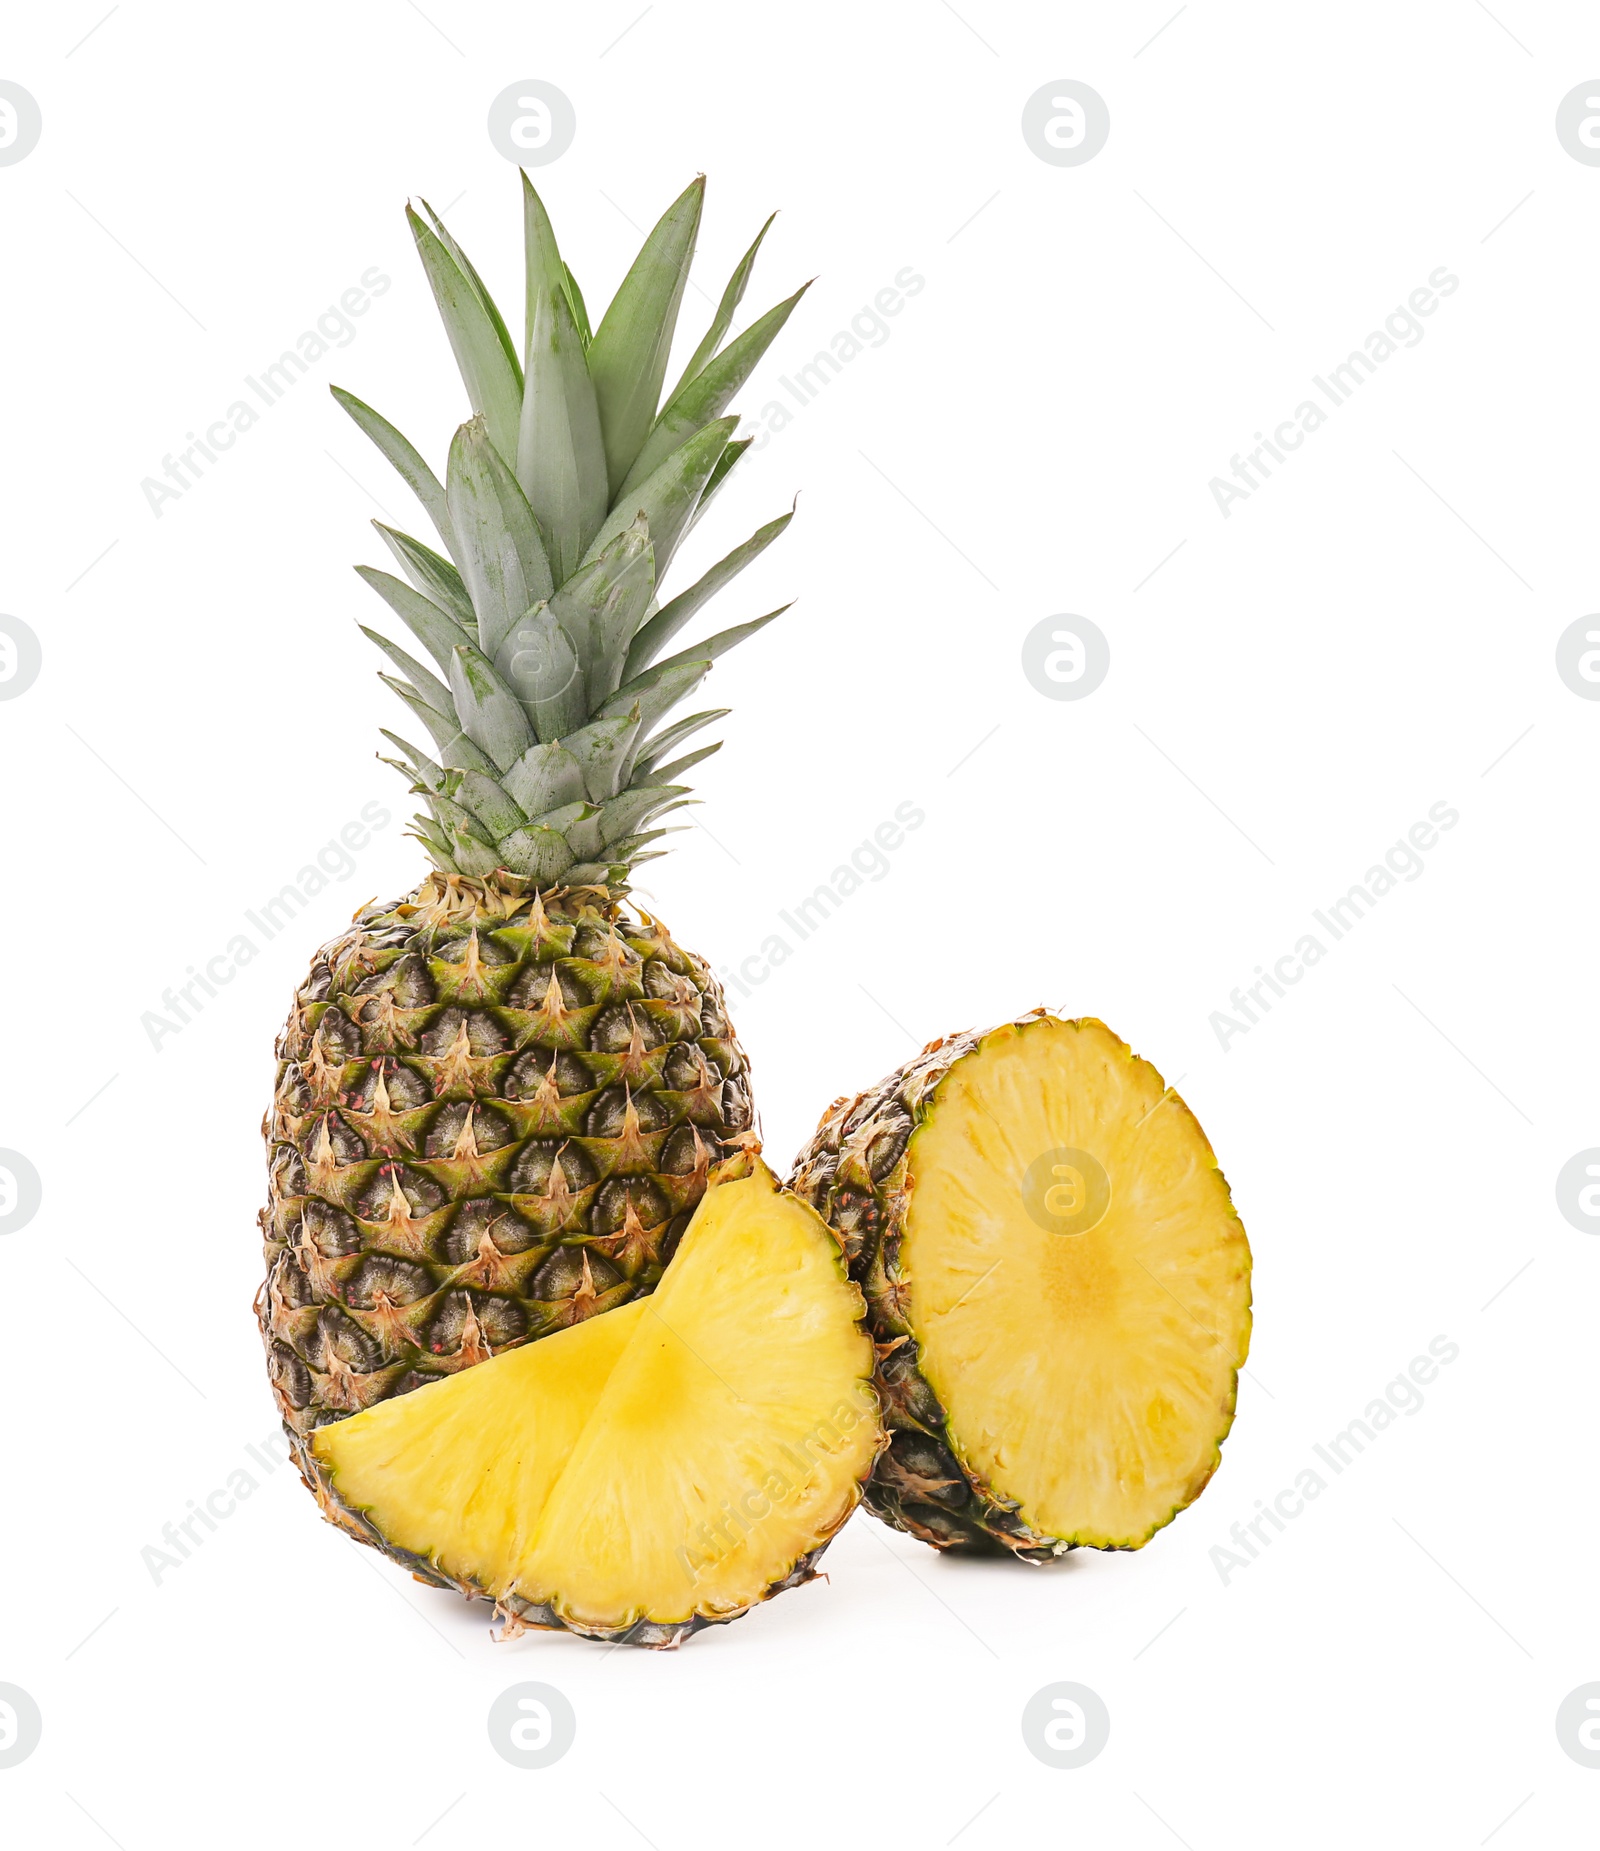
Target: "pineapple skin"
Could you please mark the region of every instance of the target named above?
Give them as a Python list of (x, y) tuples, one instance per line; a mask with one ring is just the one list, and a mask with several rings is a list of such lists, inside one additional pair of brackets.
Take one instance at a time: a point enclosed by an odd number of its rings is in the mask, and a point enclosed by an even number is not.
[(718, 1163), (745, 1147), (752, 1124), (747, 1062), (726, 1015), (721, 987), (705, 962), (677, 946), (660, 923), (603, 889), (537, 891), (514, 876), (486, 880), (437, 872), (402, 902), (366, 906), (347, 931), (318, 951), (277, 1044), (277, 1085), (266, 1123), (270, 1198), (260, 1216), (266, 1275), (255, 1304), (276, 1402), (307, 1482), (332, 1517), (301, 1441), (316, 1428), (652, 1291)]

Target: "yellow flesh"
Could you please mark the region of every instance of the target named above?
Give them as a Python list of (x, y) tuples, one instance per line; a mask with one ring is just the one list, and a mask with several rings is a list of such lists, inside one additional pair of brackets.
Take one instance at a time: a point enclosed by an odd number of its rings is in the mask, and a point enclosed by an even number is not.
[[(900, 1265), (911, 1281), (911, 1319), (925, 1373), (946, 1411), (963, 1462), (998, 1495), (1018, 1501), (1023, 1519), (1050, 1537), (1104, 1547), (1136, 1547), (1199, 1494), (1217, 1462), (1249, 1336), (1249, 1250), (1208, 1143), (1186, 1106), (1103, 1023), (1047, 1019), (999, 1030), (950, 1071), (910, 1148), (911, 1198)], [(1022, 1180), (1040, 1154), (1062, 1147), (1088, 1151), (1111, 1180), (1104, 1218), (1085, 1233), (1060, 1233), (1038, 1225), (1023, 1203)]]
[(641, 1299), (315, 1432), (312, 1445), (345, 1501), (366, 1512), (386, 1539), (498, 1594), (516, 1571), (524, 1528), (537, 1517), (630, 1337), (638, 1327)]
[(709, 1190), (656, 1294), (317, 1432), (314, 1443), (342, 1498), (369, 1514), (385, 1537), (498, 1595), (513, 1591), (586, 1629), (613, 1630), (643, 1619), (666, 1622), (741, 1612), (831, 1535), (853, 1507), (879, 1444), (870, 1343), (856, 1323), (861, 1306), (824, 1224), (759, 1166), (754, 1175)]

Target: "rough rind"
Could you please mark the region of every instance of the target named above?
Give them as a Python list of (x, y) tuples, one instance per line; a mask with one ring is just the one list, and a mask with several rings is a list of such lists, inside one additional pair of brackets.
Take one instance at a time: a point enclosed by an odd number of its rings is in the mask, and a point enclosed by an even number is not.
[[(890, 1437), (863, 1498), (867, 1508), (882, 1521), (938, 1548), (990, 1553), (1003, 1550), (1026, 1562), (1041, 1564), (1080, 1545), (1039, 1531), (1022, 1519), (1017, 1502), (1003, 1497), (963, 1463), (944, 1408), (919, 1366), (919, 1348), (908, 1318), (909, 1282), (901, 1272), (900, 1253), (909, 1201), (907, 1174), (912, 1135), (928, 1117), (934, 1094), (952, 1068), (994, 1036), (1058, 1017), (1043, 1006), (992, 1029), (940, 1038), (869, 1091), (834, 1101), (796, 1162), (787, 1186), (818, 1211), (839, 1239), (852, 1277), (862, 1289), (878, 1358), (876, 1380)], [(1218, 1444), (1232, 1423), (1232, 1398)]]
[(255, 1302), (279, 1411), (292, 1438), (653, 1290), (717, 1163), (745, 1144), (753, 1122), (746, 1060), (727, 1018), (720, 985), (704, 961), (680, 949), (658, 922), (602, 889), (542, 891), (513, 876), (482, 880), (436, 872), (403, 902), (364, 907), (350, 929), (319, 951), (278, 1044), (278, 1080), (268, 1123), (269, 1202), (261, 1217), (267, 1276)]

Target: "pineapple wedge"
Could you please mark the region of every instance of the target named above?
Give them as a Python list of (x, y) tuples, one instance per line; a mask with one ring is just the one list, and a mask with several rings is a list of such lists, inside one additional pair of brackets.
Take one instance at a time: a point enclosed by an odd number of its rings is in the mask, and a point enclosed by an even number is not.
[(883, 1442), (861, 1298), (825, 1225), (755, 1158), (737, 1157), (713, 1180), (655, 1294), (314, 1432), (310, 1459), (334, 1518), (432, 1580), (495, 1600), (511, 1631), (533, 1625), (651, 1646), (673, 1646), (702, 1626), (738, 1617), (772, 1594), (810, 1578), (817, 1555), (853, 1510)]

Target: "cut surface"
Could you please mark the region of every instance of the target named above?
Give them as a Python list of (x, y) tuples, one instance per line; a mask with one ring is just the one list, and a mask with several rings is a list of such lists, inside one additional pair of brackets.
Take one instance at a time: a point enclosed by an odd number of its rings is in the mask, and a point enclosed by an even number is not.
[(343, 1501), (364, 1512), (390, 1543), (432, 1561), (452, 1577), (497, 1591), (511, 1581), (528, 1525), (536, 1520), (640, 1318), (641, 1299), (443, 1381), (378, 1405), (350, 1419), (316, 1430), (312, 1451), (330, 1472)]
[(858, 1327), (859, 1300), (822, 1221), (764, 1173), (710, 1190), (576, 1447), (517, 1575), (516, 1591), (585, 1625), (616, 1624), (616, 1614), (666, 1619), (743, 1610), (781, 1579), (846, 1517), (878, 1448), (870, 1341)]
[(1215, 1468), (1233, 1413), (1236, 1377), (1249, 1340), (1249, 1250), (1205, 1134), (1157, 1073), (1098, 1021), (1045, 1018), (999, 1029), (946, 1074), (907, 1151), (911, 1193), (901, 1257), (922, 1371), (946, 1412), (949, 1436), (965, 1467), (1039, 1532), (1065, 1542), (1135, 1548), (1196, 1497)]
[(825, 1224), (757, 1164), (752, 1174), (709, 1189), (655, 1295), (315, 1433), (312, 1446), (341, 1500), (362, 1511), (387, 1539), (490, 1595), (542, 1610), (575, 1629), (610, 1635), (642, 1621), (666, 1625), (738, 1615), (803, 1567), (852, 1511), (881, 1444), (870, 1341), (859, 1326), (862, 1304)]

